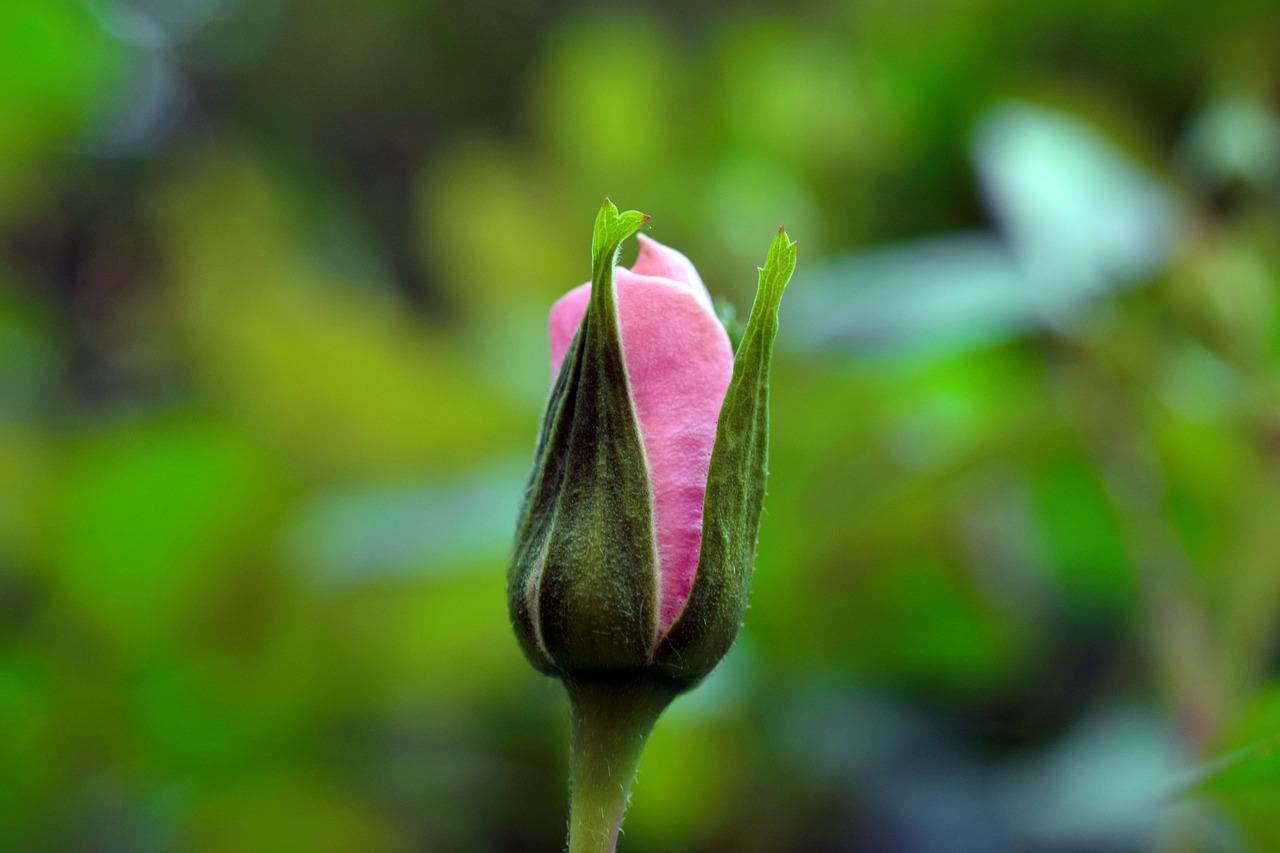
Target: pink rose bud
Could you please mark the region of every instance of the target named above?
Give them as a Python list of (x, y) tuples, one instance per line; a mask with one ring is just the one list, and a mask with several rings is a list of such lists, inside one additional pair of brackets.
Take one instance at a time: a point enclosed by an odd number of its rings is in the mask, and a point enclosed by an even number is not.
[(593, 245), (593, 280), (567, 293), (552, 307), (549, 331), (553, 384), (520, 517), (509, 579), (509, 608), (520, 644), (536, 668), (571, 680), (638, 676), (686, 690), (708, 674), (732, 644), (742, 621), (753, 567), (766, 470), (769, 366), (780, 298), (795, 264), (795, 245), (780, 230), (761, 273), (757, 297), (736, 355), (697, 271), (684, 255), (641, 235), (639, 256), (631, 269), (614, 268), (621, 244), (648, 220), (636, 212), (621, 213), (607, 200), (596, 223)]

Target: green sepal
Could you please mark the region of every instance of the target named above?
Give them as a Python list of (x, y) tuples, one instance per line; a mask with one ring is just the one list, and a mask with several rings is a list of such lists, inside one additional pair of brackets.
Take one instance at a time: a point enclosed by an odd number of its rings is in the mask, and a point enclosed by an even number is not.
[(703, 527), (698, 568), (686, 606), (659, 645), (654, 662), (675, 682), (686, 688), (693, 686), (712, 670), (732, 644), (740, 628), (747, 603), (754, 563), (767, 474), (769, 374), (781, 298), (796, 265), (796, 245), (781, 228), (760, 271), (758, 288), (742, 339), (736, 350), (732, 376), (718, 420), (704, 503)]
[(640, 668), (648, 664), (655, 637), (658, 597), (652, 487), (623, 357), (612, 274), (622, 242), (637, 231), (649, 217), (634, 211), (620, 213), (607, 199), (596, 221), (592, 248), (593, 290), (584, 318), (567, 352), (548, 403), (518, 524), (513, 560), (508, 577), (509, 609), (519, 642), (533, 664), (545, 672), (563, 674)]

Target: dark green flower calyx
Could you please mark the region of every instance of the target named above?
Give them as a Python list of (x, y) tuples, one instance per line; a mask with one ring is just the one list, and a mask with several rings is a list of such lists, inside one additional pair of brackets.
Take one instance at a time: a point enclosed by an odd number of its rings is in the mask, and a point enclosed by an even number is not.
[(518, 522), (514, 554), (508, 577), (509, 611), (521, 646), (532, 663), (543, 672), (578, 677), (591, 672), (619, 673), (648, 667), (655, 642), (658, 589), (652, 493), (646, 459), (623, 356), (613, 272), (622, 243), (649, 219), (636, 211), (621, 213), (607, 199), (595, 223), (592, 250), (592, 289), (588, 307), (556, 379), (547, 406)]

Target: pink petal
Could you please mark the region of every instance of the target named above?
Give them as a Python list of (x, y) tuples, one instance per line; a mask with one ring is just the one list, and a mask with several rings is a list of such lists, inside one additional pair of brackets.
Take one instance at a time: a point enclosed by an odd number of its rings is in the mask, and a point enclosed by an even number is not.
[[(733, 352), (726, 333), (710, 309), (710, 299), (691, 264), (681, 254), (645, 238), (635, 269), (654, 269), (657, 262), (668, 264), (663, 268), (686, 277), (682, 280), (640, 274), (620, 268), (615, 270), (617, 300), (624, 358), (629, 376), (654, 490), (660, 581), (659, 637), (664, 634), (685, 606), (696, 572), (701, 540), (703, 500), (718, 416), (732, 374)], [(590, 283), (566, 293), (552, 308), (549, 327), (553, 376), (557, 374), (589, 301)]]
[(560, 371), (563, 360), (585, 313), (591, 290), (591, 283), (586, 283), (575, 288), (560, 298), (552, 307), (549, 318), (549, 342), (551, 362), (551, 376), (553, 385)]
[(710, 295), (695, 268), (684, 254), (642, 234), (637, 234), (639, 253), (635, 262), (631, 268), (631, 272), (640, 275), (668, 279), (684, 285), (699, 298), (706, 308), (714, 313), (714, 308)]

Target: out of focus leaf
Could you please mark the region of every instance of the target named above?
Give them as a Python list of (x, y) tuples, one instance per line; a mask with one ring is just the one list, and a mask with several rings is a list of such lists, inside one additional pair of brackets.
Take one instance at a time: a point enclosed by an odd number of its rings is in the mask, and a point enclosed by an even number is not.
[(1183, 155), (1196, 172), (1220, 187), (1228, 187), (1234, 180), (1253, 185), (1267, 186), (1280, 178), (1280, 118), (1262, 102), (1241, 94), (1230, 94), (1210, 102), (1192, 124), (1183, 142)]
[(1051, 313), (1110, 287), (1136, 283), (1159, 268), (1171, 252), (1179, 223), (1170, 190), (1094, 128), (1075, 116), (1027, 103), (1011, 102), (995, 107), (978, 125), (973, 140), (975, 165), (994, 220), (1029, 279), (1034, 301)]
[[(719, 67), (721, 96), (717, 104), (733, 145), (775, 163), (793, 163), (800, 171), (821, 173), (837, 164), (860, 160), (878, 143), (879, 128), (869, 116), (859, 84), (858, 54), (837, 37), (803, 28), (785, 19), (756, 21), (722, 31), (716, 63)], [(794, 233), (810, 233), (788, 219), (787, 224)]]
[[(761, 236), (774, 233), (783, 224), (793, 233), (805, 235), (806, 245), (811, 241), (821, 246), (824, 225), (813, 194), (798, 175), (781, 165), (764, 159), (737, 156), (727, 158), (713, 171), (706, 175), (705, 188), (696, 194), (704, 199), (708, 211), (734, 211), (733, 216), (714, 217), (709, 227), (719, 240), (739, 257), (754, 259)], [(729, 281), (722, 286), (712, 288), (717, 295), (726, 291)], [(745, 285), (753, 278), (743, 274), (739, 280)], [(744, 285), (743, 291), (748, 301), (750, 296)]]
[(721, 820), (741, 769), (742, 752), (739, 748), (744, 732), (733, 720), (683, 720), (663, 720), (647, 742), (636, 793), (654, 806), (645, 815), (628, 823), (627, 836), (637, 839), (634, 843), (666, 846), (673, 851), (697, 849), (698, 828), (713, 826)]
[(412, 326), (376, 282), (351, 278), (319, 262), (306, 248), (292, 201), (257, 163), (246, 160), (192, 171), (191, 178), (162, 203), (175, 252), (178, 306), (200, 382), (240, 421), (284, 451), (294, 452), (329, 471), (376, 471), (385, 476), (403, 477), (407, 472), (456, 468), (485, 459), (493, 450), (525, 445), (527, 432), (522, 410), (500, 393), (498, 381), (485, 374), (496, 364), (473, 356), (460, 342), (437, 329)]
[(1198, 788), (1224, 807), (1226, 811), (1235, 821), (1250, 848), (1259, 850), (1270, 849), (1280, 842), (1280, 827), (1275, 818), (1275, 803), (1280, 800), (1280, 686), (1273, 682), (1259, 693), (1227, 742), (1227, 748), (1220, 760), (1210, 767)]
[[(348, 674), (346, 683), (332, 685), (334, 706), (366, 710), (384, 705), (421, 707), (434, 713), (471, 709), (486, 702), (507, 701), (513, 691), (539, 678), (528, 667), (510, 635), (510, 622), (500, 594), (505, 581), (500, 572), (463, 571), (454, 576), (410, 584), (403, 582), (376, 582), (350, 591), (334, 605), (330, 620), (335, 644), (329, 654)], [(492, 569), (495, 564), (488, 560), (483, 564)]]
[(510, 548), (511, 530), (523, 489), (525, 475), (523, 465), (482, 471), (472, 476), (418, 487), (349, 489), (317, 497), (304, 507), (286, 536), (285, 544), (290, 562), (305, 572), (339, 584), (445, 576), (461, 571), (491, 571), (493, 564), (503, 563)]
[(926, 239), (905, 244), (869, 250), (840, 258), (802, 279), (782, 329), (782, 339), (802, 346), (867, 351), (913, 347), (936, 352), (1002, 338), (1012, 329), (1023, 329), (1036, 321), (1037, 313), (1026, 275), (1006, 246), (992, 235), (972, 234)]
[(409, 849), (407, 842), (360, 796), (359, 787), (329, 780), (320, 775), (292, 772), (272, 776), (235, 780), (218, 789), (208, 791), (196, 804), (180, 833), (182, 848), (201, 853), (255, 853), (266, 850), (305, 850), (317, 853), (345, 853), (356, 850), (400, 851)]
[(49, 391), (54, 382), (57, 357), (54, 346), (46, 330), (47, 320), (35, 306), (23, 300), (10, 298), (4, 289), (3, 273), (0, 269), (0, 413), (30, 413)]
[(1037, 473), (1033, 488), (1037, 505), (1037, 521), (1045, 546), (1045, 560), (1061, 586), (1067, 602), (1071, 607), (1104, 611), (1131, 606), (1137, 593), (1133, 571), (1116, 512), (1098, 475), (1082, 456), (1065, 456), (1046, 463)]
[(0, 836), (18, 843), (22, 842), (21, 826), (34, 815), (47, 820), (48, 807), (57, 797), (65, 769), (57, 754), (58, 730), (53, 712), (55, 699), (49, 674), (35, 657), (0, 648), (0, 718), (6, 722), (0, 729), (0, 820)]
[[(683, 122), (677, 108), (682, 92), (681, 58), (660, 18), (634, 12), (597, 14), (571, 23), (553, 41), (537, 87), (538, 113), (545, 139), (563, 162), (570, 163), (586, 179), (609, 182), (608, 192), (629, 199), (628, 203), (651, 209), (643, 195), (643, 180), (662, 176), (645, 165), (657, 161), (668, 173), (676, 164), (673, 159)], [(602, 187), (597, 198), (607, 191)]]
[(0, 219), (33, 185), (33, 180), (59, 151), (67, 151), (92, 120), (115, 83), (122, 62), (121, 50), (96, 26), (84, 4), (68, 0), (9, 0), (0, 6), (0, 132)]
[(110, 434), (86, 439), (69, 453), (56, 495), (52, 495), (45, 547), (56, 577), (55, 583), (83, 608), (124, 637), (146, 636), (161, 628), (172, 630), (181, 620), (198, 580), (236, 561), (260, 557), (252, 552), (279, 513), (283, 495), (270, 464), (246, 437), (219, 423), (194, 417), (177, 416), (148, 423), (130, 423)]
[(1160, 832), (1162, 811), (1167, 809), (1181, 770), (1181, 757), (1169, 724), (1143, 708), (1119, 706), (1099, 709), (1082, 720), (1053, 745), (1013, 763), (1000, 781), (1000, 806), (1004, 818), (1016, 828), (1026, 850), (1042, 846), (1052, 849), (1144, 849), (1153, 844)]
[(38, 550), (38, 509), (50, 489), (54, 487), (52, 452), (48, 436), (31, 427), (7, 423), (0, 419), (0, 555), (7, 554), (12, 560), (20, 556), (28, 557)]
[[(441, 153), (422, 177), (418, 191), (423, 249), (432, 267), (440, 270), (451, 299), (478, 329), (504, 312), (519, 311), (540, 321), (553, 300), (590, 276), (589, 259), (577, 241), (569, 239), (574, 229), (555, 226), (572, 221), (573, 213), (562, 190), (539, 163), (527, 163), (528, 157), (485, 140), (469, 139), (465, 144)], [(493, 252), (494, 234), (501, 234), (503, 251)], [(583, 217), (584, 228), (590, 228), (590, 217)]]
[(1079, 118), (1028, 104), (1009, 103), (996, 107), (980, 121), (974, 136), (974, 161), (1001, 238), (980, 234), (930, 238), (900, 246), (857, 252), (809, 272), (797, 288), (792, 310), (798, 315), (790, 339), (803, 346), (861, 351), (892, 350), (940, 355), (960, 347), (1006, 338), (1045, 324), (1062, 326), (1089, 300), (1113, 288), (1134, 284), (1159, 269), (1169, 256), (1179, 223), (1170, 191)]

